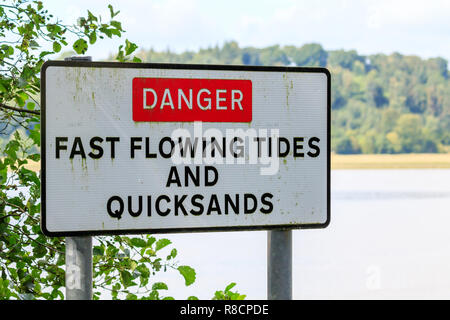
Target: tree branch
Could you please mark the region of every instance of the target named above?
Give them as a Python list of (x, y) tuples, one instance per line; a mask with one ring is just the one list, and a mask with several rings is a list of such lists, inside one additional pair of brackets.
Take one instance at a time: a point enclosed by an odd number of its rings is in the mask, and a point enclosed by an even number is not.
[(4, 104), (0, 104), (0, 108), (14, 111), (19, 112), (21, 112), (36, 115), (40, 115), (40, 113), (39, 111), (23, 109), (6, 105)]

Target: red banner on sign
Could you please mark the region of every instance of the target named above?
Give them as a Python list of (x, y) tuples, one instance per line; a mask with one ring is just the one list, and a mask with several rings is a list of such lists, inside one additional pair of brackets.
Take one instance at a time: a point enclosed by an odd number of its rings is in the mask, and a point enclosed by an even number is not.
[(141, 122), (189, 122), (193, 121), (214, 122), (252, 122), (252, 80), (198, 79), (160, 78), (134, 78), (132, 83), (133, 97), (133, 120)]

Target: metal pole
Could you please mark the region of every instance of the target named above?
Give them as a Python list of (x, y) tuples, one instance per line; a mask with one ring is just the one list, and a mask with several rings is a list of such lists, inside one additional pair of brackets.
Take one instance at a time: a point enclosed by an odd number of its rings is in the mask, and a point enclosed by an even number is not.
[[(92, 276), (93, 272), (92, 259), (92, 237), (88, 236), (84, 236), (82, 237), (66, 237), (66, 252), (65, 256), (66, 266), (66, 274), (65, 278), (66, 290), (66, 300), (92, 300)], [(92, 57), (70, 57), (65, 59), (65, 61), (92, 61)]]
[(92, 300), (92, 237), (88, 236), (82, 237), (66, 237), (66, 300)]
[(267, 255), (268, 261), (267, 260), (268, 282), (268, 300), (292, 300), (292, 230), (275, 230), (273, 231), (268, 231), (268, 241), (267, 245), (268, 251)]

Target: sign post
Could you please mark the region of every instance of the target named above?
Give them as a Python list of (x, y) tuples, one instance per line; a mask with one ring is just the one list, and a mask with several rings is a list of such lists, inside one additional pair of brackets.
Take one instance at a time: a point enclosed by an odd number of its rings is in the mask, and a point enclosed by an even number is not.
[(267, 254), (267, 278), (268, 300), (292, 300), (292, 230), (274, 230), (272, 231), (268, 231)]
[(66, 287), (66, 300), (92, 300), (92, 275), (93, 271), (92, 258), (92, 237), (88, 236), (82, 236), (80, 237), (66, 237), (66, 275), (65, 279)]
[[(92, 300), (92, 275), (93, 271), (92, 258), (92, 236), (81, 236), (79, 237), (66, 237), (66, 251), (65, 255), (66, 267), (66, 275), (65, 279), (66, 289), (66, 300)], [(92, 57), (71, 57), (65, 58), (65, 61), (92, 61)]]
[[(235, 66), (95, 62), (94, 61), (47, 61), (41, 69), (42, 79), (42, 168), (41, 229), (48, 236), (87, 237), (95, 235), (253, 230), (268, 230), (268, 298), (273, 299), (288, 299), (292, 297), (292, 229), (325, 228), (330, 220), (330, 73), (323, 68)], [(76, 262), (83, 255), (74, 254)]]

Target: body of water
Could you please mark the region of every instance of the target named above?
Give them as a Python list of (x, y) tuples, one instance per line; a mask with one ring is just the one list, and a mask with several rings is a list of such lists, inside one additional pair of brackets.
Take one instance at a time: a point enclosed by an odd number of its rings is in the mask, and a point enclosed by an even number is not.
[[(332, 170), (332, 200), (331, 223), (327, 229), (293, 231), (293, 299), (355, 299), (378, 298), (396, 299), (411, 298), (450, 299), (450, 169), (425, 169), (421, 170)], [(267, 299), (266, 281), (267, 277), (267, 231), (233, 232), (161, 235), (171, 239), (179, 253), (178, 261), (196, 268), (197, 280), (195, 284), (186, 288), (181, 277), (174, 272), (163, 273), (158, 279), (169, 283), (169, 294), (182, 300), (191, 294), (209, 300), (217, 289), (223, 289), (229, 282), (237, 282), (236, 290), (247, 295), (247, 299)]]

